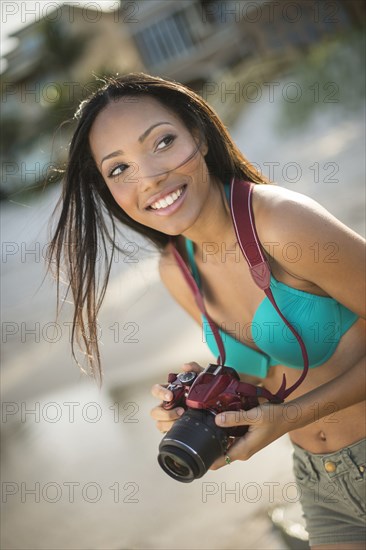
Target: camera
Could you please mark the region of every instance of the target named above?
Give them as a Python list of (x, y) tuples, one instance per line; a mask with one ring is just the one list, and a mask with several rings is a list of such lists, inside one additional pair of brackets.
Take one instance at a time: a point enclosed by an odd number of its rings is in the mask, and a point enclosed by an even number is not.
[(214, 423), (216, 414), (227, 411), (248, 410), (258, 405), (258, 395), (254, 394), (248, 395), (243, 389), (246, 385), (240, 382), (239, 376), (233, 368), (225, 366), (210, 364), (204, 371), (199, 374), (192, 372), (169, 374), (167, 389), (173, 392), (173, 401), (163, 401), (163, 407), (167, 410), (180, 406), (184, 408), (185, 412), (165, 435), (159, 446), (158, 462), (164, 471), (172, 478), (182, 482), (188, 483), (203, 476), (216, 459), (226, 453), (230, 442), (230, 438), (242, 436), (247, 432), (249, 426), (241, 426), (229, 428), (221, 428)]

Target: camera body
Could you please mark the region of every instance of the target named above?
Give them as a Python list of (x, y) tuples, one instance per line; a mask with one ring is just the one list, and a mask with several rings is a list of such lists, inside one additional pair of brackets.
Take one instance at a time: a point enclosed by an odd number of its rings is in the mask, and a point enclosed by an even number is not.
[(211, 364), (201, 373), (190, 372), (175, 374), (169, 374), (167, 388), (174, 394), (171, 402), (164, 401), (162, 406), (167, 410), (180, 406), (186, 411), (176, 422), (160, 443), (158, 459), (159, 463), (166, 473), (175, 479), (184, 482), (190, 482), (202, 476), (216, 459), (226, 452), (230, 437), (240, 437), (247, 432), (248, 426), (233, 427), (224, 429), (215, 425), (215, 418), (216, 414), (231, 411), (248, 410), (258, 405), (258, 399), (256, 395), (247, 395), (240, 390), (242, 385), (238, 374), (232, 367)]
[[(206, 410), (215, 415), (222, 412), (231, 411), (248, 410), (258, 405), (258, 401), (257, 397), (243, 395), (240, 391), (240, 378), (236, 371), (230, 367), (210, 364), (202, 373), (198, 374), (192, 371), (185, 373), (174, 374), (170, 373), (168, 379), (168, 390), (172, 391), (174, 398), (170, 401), (164, 401), (162, 406), (167, 410), (180, 406), (186, 409)], [(228, 435), (234, 437), (244, 435), (248, 429), (247, 425), (226, 429)]]

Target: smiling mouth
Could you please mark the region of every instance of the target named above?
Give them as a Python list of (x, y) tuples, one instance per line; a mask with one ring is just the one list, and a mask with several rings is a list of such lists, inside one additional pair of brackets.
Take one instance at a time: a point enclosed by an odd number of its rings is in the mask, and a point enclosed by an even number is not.
[(184, 192), (187, 186), (185, 183), (184, 185), (175, 191), (167, 195), (163, 198), (157, 201), (151, 205), (146, 208), (148, 210), (158, 211), (159, 210), (163, 210), (168, 207), (175, 203)]

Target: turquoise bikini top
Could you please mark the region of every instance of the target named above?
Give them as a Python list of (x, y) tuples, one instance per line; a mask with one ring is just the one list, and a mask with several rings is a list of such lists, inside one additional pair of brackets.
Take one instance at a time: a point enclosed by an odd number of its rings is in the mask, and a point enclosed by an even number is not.
[[(317, 367), (329, 359), (335, 351), (341, 337), (358, 318), (356, 314), (331, 297), (320, 296), (296, 289), (278, 281), (271, 275), (270, 287), (279, 309), (300, 335), (306, 347), (309, 359), (309, 368)], [(241, 325), (242, 330), (251, 333), (252, 342), (262, 351), (256, 351), (236, 338), (235, 326), (226, 331), (217, 327), (225, 347), (226, 357), (225, 365), (235, 368), (237, 372), (265, 378), (270, 367), (279, 364), (298, 369), (304, 368), (300, 345), (274, 308), (267, 296), (264, 297), (255, 313), (250, 327)], [(218, 347), (206, 316), (202, 313), (203, 333), (204, 341), (216, 358), (219, 354)], [(193, 242), (186, 238), (186, 247), (192, 274), (201, 292), (202, 291), (200, 278), (194, 258)], [(225, 184), (225, 191), (229, 202), (230, 186)]]

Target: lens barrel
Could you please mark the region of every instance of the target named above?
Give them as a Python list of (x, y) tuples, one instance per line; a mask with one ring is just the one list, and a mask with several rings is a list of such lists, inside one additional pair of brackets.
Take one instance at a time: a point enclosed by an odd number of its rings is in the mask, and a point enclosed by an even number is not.
[(163, 470), (171, 477), (181, 482), (188, 483), (203, 476), (215, 460), (225, 452), (228, 440), (225, 430), (215, 425), (215, 413), (205, 410), (188, 409), (175, 423), (162, 440), (159, 447), (158, 461)]

